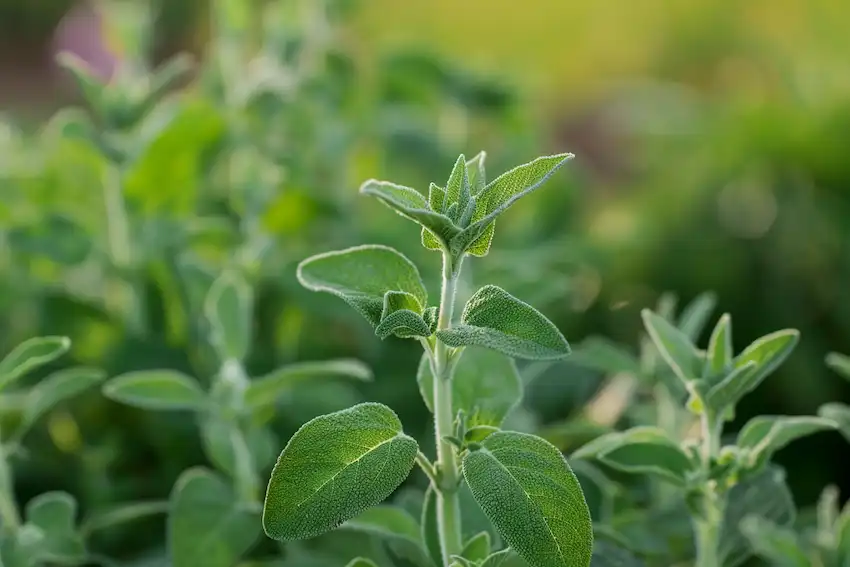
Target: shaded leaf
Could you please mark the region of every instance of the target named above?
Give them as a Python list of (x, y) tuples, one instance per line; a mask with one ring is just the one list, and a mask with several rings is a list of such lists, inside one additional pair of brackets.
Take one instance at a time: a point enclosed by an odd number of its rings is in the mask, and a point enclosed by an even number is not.
[(772, 522), (757, 516), (748, 516), (742, 520), (740, 527), (742, 533), (748, 540), (755, 554), (769, 561), (778, 567), (810, 567), (810, 563), (808, 558), (797, 540), (796, 534), (790, 529), (778, 526)]
[(714, 293), (706, 292), (699, 295), (683, 309), (678, 320), (677, 326), (682, 332), (692, 343), (696, 342), (704, 329), (709, 317), (717, 304), (717, 298)]
[(437, 514), (437, 495), (433, 486), (430, 483), (425, 495), (420, 523), (421, 534), (421, 538), (430, 558), (435, 566), (443, 566), (442, 552), (440, 541)]
[(250, 408), (257, 408), (273, 404), (285, 393), (297, 386), (300, 382), (331, 378), (348, 378), (360, 381), (370, 381), (374, 378), (371, 369), (362, 362), (355, 359), (336, 359), (334, 360), (298, 362), (281, 367), (261, 377), (251, 381), (244, 395), (244, 403)]
[(53, 373), (37, 384), (27, 392), (24, 402), (24, 408), (21, 427), (22, 432), (27, 430), (42, 416), (59, 403), (70, 398), (103, 381), (106, 377), (105, 372), (98, 369), (83, 367), (75, 367)]
[(39, 528), (43, 535), (39, 545), (37, 556), (41, 561), (52, 562), (62, 565), (74, 565), (83, 561), (86, 555), (85, 544), (76, 529), (76, 521), (77, 505), (76, 501), (70, 494), (63, 492), (46, 492), (30, 500), (26, 507), (26, 513), (27, 523)]
[(31, 338), (21, 343), (16, 347), (0, 361), (0, 390), (27, 373), (54, 360), (66, 352), (70, 348), (71, 342), (67, 337), (49, 336)]
[(594, 549), (591, 563), (591, 567), (644, 567), (645, 563), (637, 557), (629, 550), (610, 542), (597, 540), (594, 545)]
[(702, 369), (702, 359), (699, 353), (687, 336), (661, 316), (645, 308), (641, 313), (647, 332), (664, 360), (682, 381), (687, 382), (694, 380), (700, 377)]
[(366, 245), (321, 254), (308, 258), (300, 263), (297, 270), (297, 276), (301, 284), (310, 290), (327, 292), (340, 297), (359, 312), (376, 328), (380, 323), (384, 304), (384, 296), (387, 291), (401, 291), (409, 293), (417, 299), (421, 305), (427, 305), (427, 293), (416, 266), (402, 254), (389, 247), (378, 245)]
[(512, 296), (502, 289), (492, 285), (487, 285), (478, 290), (467, 302), (462, 315), (461, 324), (449, 329), (437, 332), (437, 337), (446, 344), (453, 347), (472, 346), (480, 346), (496, 350), (510, 357), (543, 360), (563, 358), (571, 352), (566, 340), (554, 324), (534, 308)]
[(714, 329), (710, 338), (706, 356), (705, 366), (703, 372), (703, 376), (708, 377), (720, 377), (725, 375), (730, 369), (734, 356), (732, 341), (731, 317), (727, 314), (723, 314), (719, 319)]
[(465, 559), (474, 562), (484, 561), (490, 554), (491, 545), (489, 533), (484, 531), (477, 534), (465, 542), (461, 555)]
[(720, 413), (735, 405), (748, 393), (755, 389), (766, 376), (756, 371), (756, 365), (752, 360), (743, 365), (735, 368), (718, 383), (713, 386), (705, 395), (705, 402), (714, 411)]
[(761, 467), (768, 461), (775, 452), (797, 439), (822, 431), (836, 428), (837, 424), (833, 421), (822, 417), (806, 416), (757, 416), (746, 423), (739, 433), (737, 439), (737, 446), (749, 452), (748, 465), (753, 468)]
[(734, 367), (739, 368), (751, 361), (755, 363), (754, 377), (748, 378), (757, 384), (781, 365), (795, 347), (799, 339), (799, 330), (789, 329), (768, 334), (756, 340), (734, 359)]
[(148, 501), (142, 502), (122, 503), (110, 508), (88, 516), (80, 526), (80, 530), (83, 534), (87, 534), (154, 515), (167, 514), (171, 504), (167, 501)]
[(421, 537), (420, 526), (417, 520), (401, 507), (388, 505), (380, 505), (368, 509), (358, 516), (342, 524), (339, 529), (349, 529), (377, 536), (385, 540), (400, 556), (408, 558), (417, 564), (426, 567), (430, 567), (430, 560)]
[(354, 559), (345, 566), (348, 567), (377, 567), (377, 565), (369, 559), (360, 557)]
[(573, 348), (569, 361), (574, 364), (609, 374), (614, 374), (623, 372), (637, 375), (641, 372), (639, 360), (632, 353), (604, 337), (589, 337)]
[(115, 401), (143, 409), (158, 410), (202, 410), (208, 406), (208, 398), (195, 379), (177, 371), (162, 369), (129, 372), (111, 379), (102, 387), (103, 395)]
[(210, 337), (221, 361), (234, 360), (242, 360), (247, 356), (252, 340), (252, 320), (253, 300), (251, 286), (235, 271), (226, 271), (213, 282), (204, 302), (204, 312), (210, 326)]
[(850, 356), (849, 356), (835, 352), (830, 352), (826, 358), (826, 364), (835, 371), (850, 381)]
[(396, 489), (411, 471), (418, 449), (416, 441), (403, 433), (401, 424), (394, 411), (378, 403), (363, 403), (348, 409), (315, 418), (301, 427), (292, 437), (278, 459), (271, 476), (264, 505), (263, 526), (268, 536), (280, 540), (304, 539), (327, 532), (382, 501)]
[(541, 438), (527, 434), (512, 432), (497, 432), (483, 441), (480, 450), (468, 452), (463, 461), (464, 476), (475, 499), (496, 527), (504, 540), (522, 557), (534, 567), (587, 567), (590, 563), (593, 538), (590, 515), (578, 481), (561, 453), (553, 446)]

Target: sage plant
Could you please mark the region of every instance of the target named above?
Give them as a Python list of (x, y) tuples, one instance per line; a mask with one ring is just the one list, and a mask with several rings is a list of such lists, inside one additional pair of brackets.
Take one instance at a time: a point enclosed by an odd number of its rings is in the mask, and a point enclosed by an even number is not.
[[(571, 350), (560, 330), (540, 312), (494, 284), (481, 287), (468, 299), (459, 317), (455, 317), (456, 286), (465, 261), (488, 254), (498, 215), (537, 188), (571, 158), (571, 154), (545, 156), (511, 170), (487, 183), (484, 151), (470, 160), (459, 156), (444, 187), (431, 183), (427, 197), (414, 189), (386, 181), (368, 180), (361, 186), (360, 193), (373, 196), (402, 216), (421, 225), (421, 245), (442, 255), (443, 268), (439, 303), (431, 304), (417, 267), (399, 251), (384, 245), (363, 245), (317, 255), (300, 262), (296, 276), (307, 289), (333, 294), (361, 313), (381, 339), (396, 337), (420, 341), (424, 353), (416, 375), (424, 401), (433, 414), (437, 460), (430, 462), (390, 408), (379, 403), (365, 403), (309, 421), (293, 435), (279, 457), (270, 478), (263, 508), (263, 526), (267, 535), (278, 540), (301, 540), (329, 532), (384, 500), (402, 484), (416, 463), (429, 479), (422, 524), (424, 549), (435, 566), (497, 565), (513, 552), (535, 567), (588, 567), (593, 547), (592, 520), (579, 483), (560, 451), (540, 437), (499, 428), (522, 391), (513, 359), (554, 360), (567, 356)], [(494, 553), (480, 542), (462, 540), (458, 490), (465, 481), (475, 500), (509, 547)], [(365, 559), (356, 559), (352, 565), (369, 565)]]

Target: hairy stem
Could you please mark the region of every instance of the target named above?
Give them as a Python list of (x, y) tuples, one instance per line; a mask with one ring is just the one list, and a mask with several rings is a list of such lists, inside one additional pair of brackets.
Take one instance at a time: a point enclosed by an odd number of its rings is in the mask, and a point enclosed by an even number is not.
[[(725, 495), (718, 491), (716, 484), (713, 480), (707, 480), (703, 489), (702, 504), (702, 513), (694, 518), (694, 525), (696, 549), (696, 558), (695, 567), (720, 567), (720, 554), (719, 550), (720, 538), (725, 507)], [(723, 421), (716, 413), (706, 409), (701, 416), (701, 451), (704, 469), (707, 475), (713, 461), (719, 454)]]
[[(459, 471), (454, 447), (442, 438), (453, 434), (454, 418), (451, 385), (451, 369), (446, 345), (437, 339), (434, 351), (434, 397), (435, 430), (437, 446), (437, 459), (436, 466), (439, 482), (434, 487), (437, 493), (437, 514), (439, 538), (444, 562), (448, 567), (450, 555), (460, 554), (462, 550), (462, 540), (460, 520), (460, 508), (457, 493), (457, 487), (459, 483)], [(442, 330), (450, 327), (453, 314), (458, 270), (453, 270), (450, 256), (444, 253), (444, 265), (438, 329)]]

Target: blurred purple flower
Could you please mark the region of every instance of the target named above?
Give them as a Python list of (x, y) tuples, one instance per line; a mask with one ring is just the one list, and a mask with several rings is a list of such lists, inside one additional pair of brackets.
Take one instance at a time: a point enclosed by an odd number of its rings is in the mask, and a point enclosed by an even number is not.
[(53, 43), (53, 49), (54, 55), (65, 51), (70, 52), (84, 60), (96, 74), (104, 79), (109, 80), (115, 72), (119, 62), (117, 54), (110, 51), (104, 30), (103, 17), (92, 1), (82, 0), (75, 5), (64, 17), (55, 31)]

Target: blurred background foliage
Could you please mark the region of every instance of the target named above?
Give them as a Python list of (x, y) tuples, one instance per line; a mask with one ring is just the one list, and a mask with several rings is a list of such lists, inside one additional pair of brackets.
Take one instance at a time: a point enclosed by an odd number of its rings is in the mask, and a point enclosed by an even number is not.
[[(826, 401), (850, 399), (848, 385), (823, 366), (827, 351), (850, 351), (850, 67), (846, 29), (850, 5), (824, 0), (588, 2), (448, 0), (284, 2), (266, 14), (254, 3), (244, 26), (228, 32), (257, 57), (231, 62), (208, 3), (185, 0), (159, 1), (150, 54), (153, 62), (186, 48), (202, 60), (200, 76), (162, 103), (129, 135), (132, 156), (118, 166), (78, 136), (71, 105), (83, 106), (73, 86), (52, 64), (55, 31), (73, 3), (0, 1), (0, 111), (0, 353), (32, 335), (66, 334), (73, 339), (72, 362), (102, 367), (111, 374), (142, 368), (175, 367), (206, 380), (213, 371), (198, 323), (199, 298), (222, 266), (237, 264), (249, 273), (257, 295), (255, 340), (248, 368), (254, 376), (287, 362), (345, 356), (359, 357), (375, 368), (375, 383), (305, 385), (277, 409), (277, 431), (284, 440), (307, 418), (370, 398), (393, 406), (411, 432), (428, 437), (427, 414), (414, 381), (418, 346), (394, 339), (381, 342), (343, 305), (300, 289), (293, 268), (307, 254), (367, 242), (389, 243), (415, 259), (431, 285), (439, 274), (439, 255), (422, 250), (412, 224), (358, 195), (356, 189), (366, 177), (384, 178), (425, 190), (429, 181), (442, 183), (458, 154), (487, 150), (490, 176), (543, 153), (572, 151), (577, 158), (544, 188), (505, 215), (489, 257), (473, 262), (462, 295), (483, 281), (496, 283), (540, 308), (575, 342), (598, 333), (635, 346), (640, 326), (639, 312), (668, 290), (686, 302), (706, 290), (716, 294), (719, 311), (734, 314), (736, 351), (769, 331), (794, 326), (803, 332), (800, 346), (779, 372), (745, 400), (735, 425), (756, 413), (811, 414)], [(165, 497), (181, 470), (204, 461), (191, 417), (128, 411), (93, 392), (52, 415), (29, 454), (18, 458), (21, 500), (51, 488), (70, 490), (90, 509), (120, 500)], [(529, 390), (517, 426), (532, 428), (565, 418), (592, 397), (601, 377), (568, 363), (525, 369)], [(799, 504), (811, 504), (826, 482), (850, 489), (846, 444), (836, 432), (797, 444), (779, 454)], [(102, 43), (128, 57), (135, 20), (109, 13)], [(126, 223), (116, 220), (109, 195), (117, 166)], [(4, 401), (4, 420), (15, 420), (13, 399)]]

